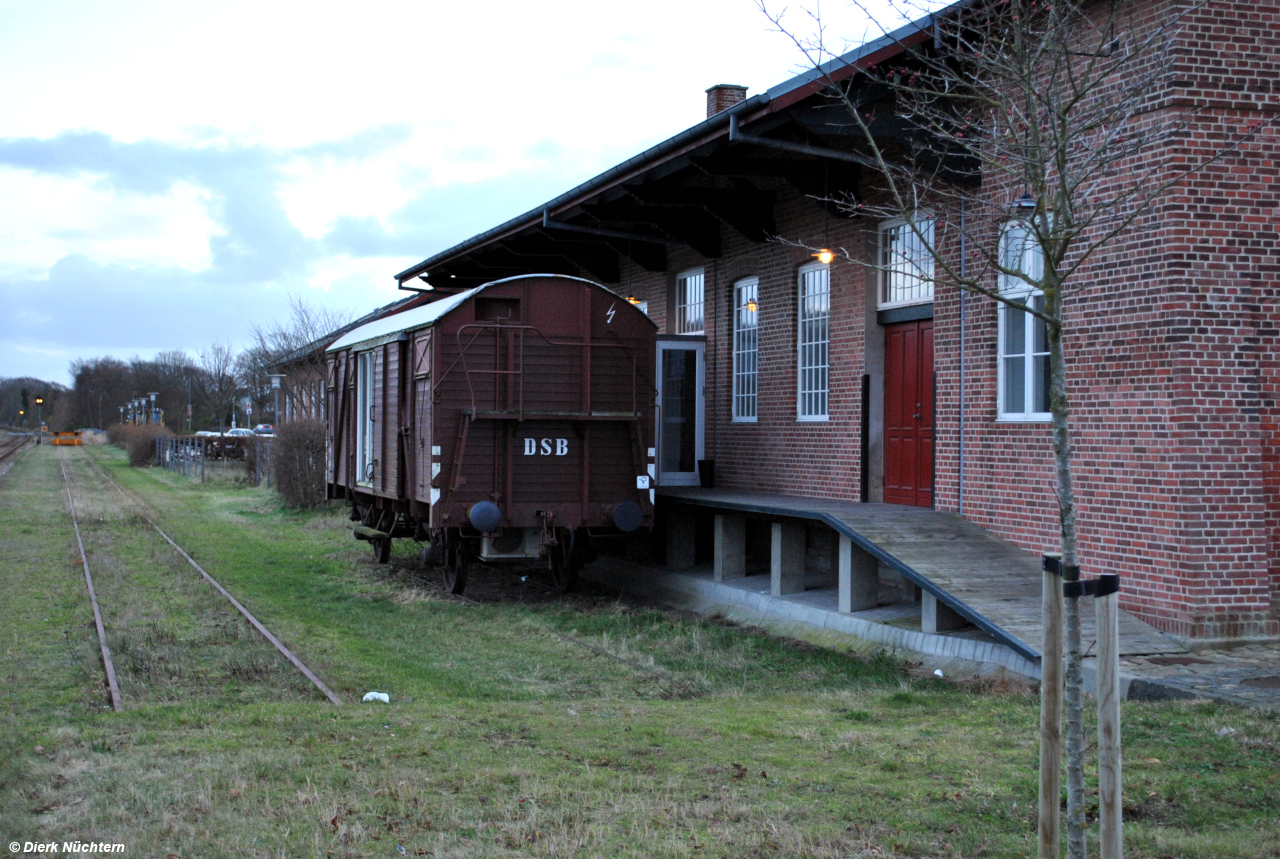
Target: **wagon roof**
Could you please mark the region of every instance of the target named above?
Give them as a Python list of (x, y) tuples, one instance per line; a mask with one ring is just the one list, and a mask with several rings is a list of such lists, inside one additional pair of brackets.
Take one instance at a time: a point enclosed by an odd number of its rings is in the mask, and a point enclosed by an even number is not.
[(485, 284), (391, 316), (375, 320), (348, 332), (327, 348), (326, 353), (358, 347), (372, 348), (395, 339), (401, 333), (431, 326), (438, 320), (489, 285)]
[(608, 292), (606, 287), (587, 279), (558, 274), (527, 274), (496, 280), (435, 301), (420, 307), (407, 310), (391, 316), (375, 320), (350, 331), (327, 348), (326, 353), (350, 349), (369, 349), (397, 339), (400, 334), (429, 327), (469, 299), (488, 287), (507, 282), (532, 278), (549, 278), (578, 281)]

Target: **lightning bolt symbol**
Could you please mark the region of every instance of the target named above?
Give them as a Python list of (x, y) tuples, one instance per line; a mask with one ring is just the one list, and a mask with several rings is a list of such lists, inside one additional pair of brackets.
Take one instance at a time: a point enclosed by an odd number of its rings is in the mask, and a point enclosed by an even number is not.
[(616, 302), (609, 308), (606, 314), (606, 318), (607, 324), (611, 324), (613, 318), (615, 314)]

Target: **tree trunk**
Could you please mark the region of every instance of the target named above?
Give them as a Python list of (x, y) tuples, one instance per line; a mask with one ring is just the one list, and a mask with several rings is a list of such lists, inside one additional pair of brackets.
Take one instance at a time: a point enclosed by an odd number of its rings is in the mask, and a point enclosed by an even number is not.
[[(1064, 601), (1067, 807), (1066, 821), (1068, 856), (1072, 859), (1085, 859), (1086, 850), (1084, 809), (1084, 736), (1081, 630), (1078, 599), (1068, 599)], [(1050, 359), (1050, 399), (1060, 521), (1063, 579), (1078, 578), (1078, 566), (1070, 439), (1068, 421), (1067, 371), (1062, 344), (1060, 290), (1046, 289), (1045, 312), (1060, 323), (1048, 327)]]

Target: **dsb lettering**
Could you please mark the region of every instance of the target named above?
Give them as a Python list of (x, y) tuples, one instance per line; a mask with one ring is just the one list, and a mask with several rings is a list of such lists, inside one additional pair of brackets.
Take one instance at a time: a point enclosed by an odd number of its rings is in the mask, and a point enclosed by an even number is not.
[(554, 455), (559, 456), (567, 455), (568, 449), (568, 439), (564, 438), (553, 439), (549, 438), (538, 439), (530, 438), (524, 438), (524, 455), (528, 456), (535, 455), (552, 455), (554, 446)]

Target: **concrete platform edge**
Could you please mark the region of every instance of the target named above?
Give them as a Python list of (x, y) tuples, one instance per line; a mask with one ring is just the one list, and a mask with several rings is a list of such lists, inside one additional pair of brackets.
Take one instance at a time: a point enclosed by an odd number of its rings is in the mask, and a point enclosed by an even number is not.
[(753, 593), (696, 577), (664, 572), (611, 558), (588, 566), (581, 575), (622, 592), (641, 593), (681, 608), (705, 614), (719, 613), (735, 621), (756, 625), (773, 632), (836, 648), (843, 644), (850, 648), (866, 647), (907, 652), (921, 656), (930, 667), (953, 666), (954, 670), (986, 675), (1003, 670), (1036, 680), (1040, 677), (1039, 665), (1003, 644), (942, 635), (933, 635), (864, 620), (764, 594)]

